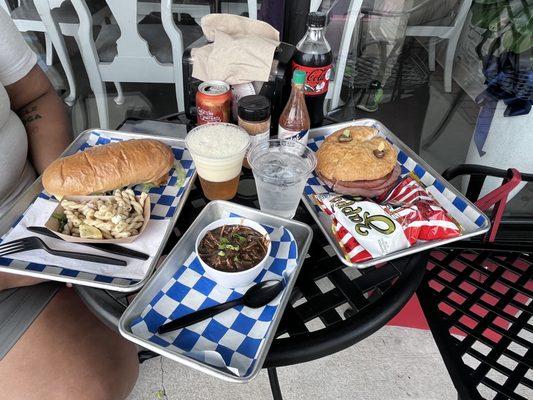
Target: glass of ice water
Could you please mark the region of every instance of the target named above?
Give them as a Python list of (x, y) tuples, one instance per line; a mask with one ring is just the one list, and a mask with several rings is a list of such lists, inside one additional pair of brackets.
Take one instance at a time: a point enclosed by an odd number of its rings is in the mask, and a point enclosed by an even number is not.
[(292, 140), (283, 140), (275, 139), (260, 143), (251, 149), (248, 159), (253, 171), (261, 210), (268, 213), (287, 218), (294, 217), (301, 196), (310, 173), (315, 169), (317, 161), (314, 152), (299, 142)]

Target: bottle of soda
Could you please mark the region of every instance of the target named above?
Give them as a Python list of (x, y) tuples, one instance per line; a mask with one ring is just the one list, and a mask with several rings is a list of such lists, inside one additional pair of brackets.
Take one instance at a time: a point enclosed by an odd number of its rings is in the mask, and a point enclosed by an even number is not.
[(310, 118), (306, 107), (303, 88), (306, 80), (306, 75), (304, 71), (298, 70), (293, 71), (292, 90), (288, 101), (282, 113), (279, 118), (278, 135), (278, 139), (290, 139), (297, 140), (306, 146), (308, 138), (308, 133), (310, 126)]
[(311, 127), (321, 126), (324, 117), (323, 112), (323, 106), (327, 91), (331, 72), (332, 56), (331, 48), (324, 35), (324, 28), (326, 20), (326, 13), (318, 12), (311, 12), (308, 16), (307, 23), (308, 29), (305, 35), (296, 46), (296, 50), (293, 57), (292, 66), (293, 70), (298, 69), (305, 71), (307, 75), (305, 86), (305, 96), (307, 108), (311, 119)]

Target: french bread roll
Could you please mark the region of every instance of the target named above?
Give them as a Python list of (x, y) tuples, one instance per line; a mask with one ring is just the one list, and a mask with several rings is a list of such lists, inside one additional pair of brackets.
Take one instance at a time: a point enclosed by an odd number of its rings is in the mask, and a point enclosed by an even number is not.
[(42, 183), (47, 192), (59, 198), (71, 195), (87, 195), (95, 193), (100, 193), (126, 186), (143, 183), (158, 185), (165, 183), (168, 178), (168, 172), (173, 167), (174, 157), (170, 147), (161, 142), (150, 139), (140, 139), (138, 140), (131, 140), (93, 147), (86, 150), (54, 161), (44, 172), (42, 176)]

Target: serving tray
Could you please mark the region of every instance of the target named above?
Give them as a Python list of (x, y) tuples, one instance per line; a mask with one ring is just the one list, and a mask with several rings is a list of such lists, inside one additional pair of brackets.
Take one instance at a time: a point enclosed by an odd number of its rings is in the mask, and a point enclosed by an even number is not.
[(371, 126), (377, 129), (379, 134), (387, 139), (398, 152), (397, 161), (401, 168), (401, 178), (413, 173), (433, 197), (462, 227), (461, 235), (453, 238), (423, 242), (419, 241), (409, 248), (397, 251), (359, 263), (353, 263), (346, 258), (342, 249), (332, 231), (332, 219), (316, 205), (312, 195), (332, 192), (314, 172), (308, 180), (302, 198), (305, 205), (315, 220), (340, 260), (346, 265), (358, 268), (364, 268), (426, 250), (449, 243), (461, 240), (485, 233), (490, 229), (490, 219), (441, 176), (379, 121), (372, 119), (360, 119), (326, 126), (310, 130), (308, 147), (316, 152), (326, 137), (337, 130), (350, 126)]
[[(184, 138), (98, 129), (90, 129), (81, 133), (65, 151), (62, 156), (70, 155), (90, 147), (124, 140), (150, 138), (164, 142), (172, 148), (176, 162), (180, 164), (184, 173), (184, 181), (182, 185), (178, 185), (179, 175), (175, 168), (171, 170), (169, 180), (166, 185), (150, 189), (149, 193), (151, 201), (151, 219), (158, 220), (170, 220), (155, 254), (150, 254), (147, 271), (143, 279), (132, 279), (103, 275), (63, 268), (59, 265), (47, 265), (27, 262), (0, 257), (0, 271), (5, 272), (70, 283), (123, 292), (131, 292), (139, 290), (145, 283), (152, 273), (170, 234), (184, 205), (196, 176), (196, 171), (191, 157), (185, 147)], [(50, 199), (50, 195), (44, 192), (40, 176), (24, 193), (16, 203), (0, 220), (0, 237), (4, 237), (22, 218), (26, 210), (37, 198)], [(135, 186), (133, 190), (141, 188)], [(28, 236), (33, 235), (28, 231)]]
[[(242, 383), (250, 381), (258, 374), (264, 362), (312, 239), (312, 229), (303, 223), (274, 216), (248, 207), (225, 201), (213, 201), (206, 206), (167, 257), (163, 263), (126, 310), (119, 321), (119, 332), (127, 339), (168, 358), (227, 381)], [(167, 321), (200, 309), (238, 297), (245, 292), (247, 288), (224, 289), (207, 277), (194, 252), (196, 238), (205, 226), (216, 220), (229, 216), (237, 216), (250, 219), (264, 226), (272, 237), (271, 260), (257, 277), (256, 282), (269, 279), (282, 279), (286, 285), (279, 297), (265, 307), (255, 309), (239, 306), (220, 314), (215, 317), (179, 330), (161, 335), (156, 333), (158, 326)]]

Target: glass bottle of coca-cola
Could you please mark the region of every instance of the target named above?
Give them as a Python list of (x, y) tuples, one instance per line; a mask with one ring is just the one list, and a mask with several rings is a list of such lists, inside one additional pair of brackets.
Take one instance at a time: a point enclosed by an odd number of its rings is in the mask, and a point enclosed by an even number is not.
[(323, 112), (323, 106), (327, 91), (331, 72), (332, 56), (331, 48), (324, 35), (324, 28), (326, 20), (326, 13), (318, 12), (311, 12), (308, 16), (307, 23), (308, 29), (305, 35), (296, 46), (296, 50), (293, 57), (292, 66), (293, 70), (298, 69), (306, 71), (307, 77), (304, 89), (307, 108), (310, 116), (312, 128), (321, 125), (324, 117)]

